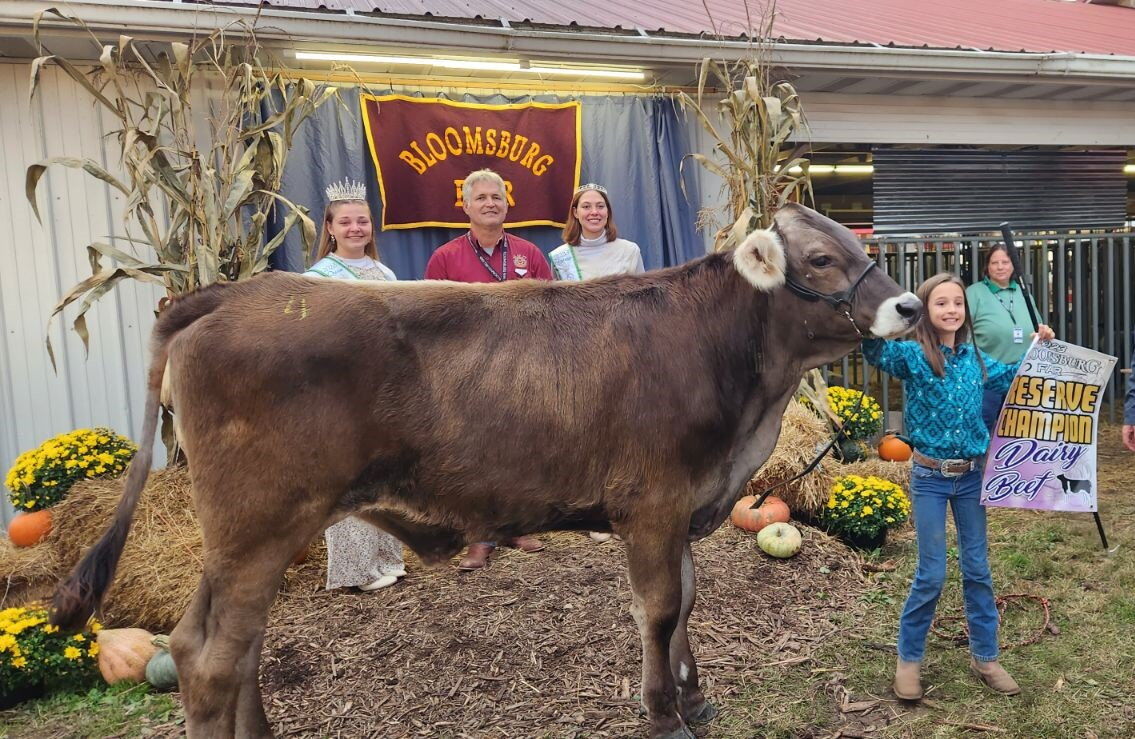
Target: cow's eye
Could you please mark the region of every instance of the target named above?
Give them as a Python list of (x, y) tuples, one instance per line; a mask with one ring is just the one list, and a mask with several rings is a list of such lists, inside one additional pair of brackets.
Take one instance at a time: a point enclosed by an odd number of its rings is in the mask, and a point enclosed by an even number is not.
[(820, 268), (826, 267), (832, 264), (832, 259), (825, 255), (819, 255), (814, 257), (810, 258), (809, 262), (813, 267)]

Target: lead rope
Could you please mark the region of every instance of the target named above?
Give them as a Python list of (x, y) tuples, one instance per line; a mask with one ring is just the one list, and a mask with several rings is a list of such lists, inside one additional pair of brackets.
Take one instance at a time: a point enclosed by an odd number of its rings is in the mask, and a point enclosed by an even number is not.
[[(842, 427), (826, 445), (805, 467), (801, 472), (791, 478), (767, 488), (759, 494), (749, 509), (756, 509), (760, 507), (771, 493), (779, 488), (795, 482), (813, 471), (836, 444), (844, 435)], [(869, 372), (865, 367), (863, 386), (860, 396), (850, 416), (855, 417), (861, 408), (869, 386)], [(852, 325), (861, 341), (864, 337), (849, 310), (845, 310), (844, 315)]]

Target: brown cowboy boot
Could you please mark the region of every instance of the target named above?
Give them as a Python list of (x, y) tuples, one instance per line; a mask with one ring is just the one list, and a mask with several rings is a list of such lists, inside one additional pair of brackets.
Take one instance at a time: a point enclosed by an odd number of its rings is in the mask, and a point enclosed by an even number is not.
[(920, 671), (921, 663), (916, 661), (908, 661), (898, 658), (893, 686), (893, 691), (898, 698), (905, 700), (920, 700), (924, 694), (920, 681)]
[(996, 661), (980, 661), (971, 658), (970, 670), (978, 679), (995, 692), (1008, 696), (1016, 695), (1021, 692), (1018, 684), (1006, 670)]
[(546, 547), (538, 538), (526, 535), (524, 536), (516, 537), (508, 542), (508, 546), (515, 548), (527, 553), (540, 552)]
[(477, 542), (469, 546), (466, 555), (461, 561), (458, 567), (460, 570), (469, 571), (481, 569), (488, 566), (490, 556), (495, 546), (492, 542)]

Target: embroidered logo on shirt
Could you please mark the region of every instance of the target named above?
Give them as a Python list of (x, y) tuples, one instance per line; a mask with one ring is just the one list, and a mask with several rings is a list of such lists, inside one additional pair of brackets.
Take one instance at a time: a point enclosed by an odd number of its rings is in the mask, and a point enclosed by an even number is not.
[(527, 272), (528, 261), (526, 256), (519, 254), (513, 256), (514, 270), (518, 276), (524, 276)]

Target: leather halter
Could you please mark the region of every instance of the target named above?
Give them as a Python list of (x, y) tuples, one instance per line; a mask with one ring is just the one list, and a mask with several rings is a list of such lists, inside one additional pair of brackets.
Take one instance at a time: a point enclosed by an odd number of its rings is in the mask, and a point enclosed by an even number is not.
[[(847, 289), (830, 293), (822, 293), (799, 283), (786, 275), (785, 285), (792, 293), (809, 302), (823, 301), (849, 321), (861, 340), (865, 337), (851, 314), (856, 292), (861, 283), (878, 263), (871, 259), (858, 276)], [(750, 508), (755, 509), (759, 508), (773, 491), (801, 479), (815, 469), (822, 460), (843, 436), (842, 432), (836, 433), (823, 449), (817, 453), (801, 472), (790, 478), (770, 486), (760, 493)], [(868, 373), (864, 373), (864, 383), (859, 398), (852, 411), (853, 415), (859, 412), (868, 389)], [(770, 229), (779, 237), (783, 245), (784, 238), (774, 222)]]
[[(802, 284), (786, 274), (785, 286), (795, 295), (807, 301), (812, 302), (820, 301), (825, 303), (838, 313), (844, 316), (852, 325), (860, 339), (864, 338), (864, 334), (859, 328), (851, 314), (857, 290), (863, 281), (874, 268), (879, 267), (874, 260), (869, 260), (867, 265), (847, 289), (830, 293), (822, 293)], [(770, 229), (779, 237), (783, 245), (785, 239), (774, 222)]]

